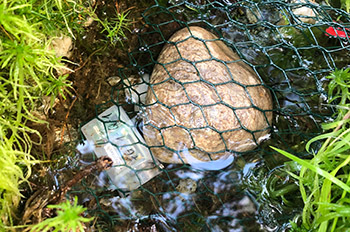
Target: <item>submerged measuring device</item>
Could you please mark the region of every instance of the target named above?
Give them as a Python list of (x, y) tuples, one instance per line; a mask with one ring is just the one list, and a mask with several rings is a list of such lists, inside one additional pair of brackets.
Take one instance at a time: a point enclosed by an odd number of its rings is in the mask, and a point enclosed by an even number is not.
[(94, 152), (98, 158), (107, 154), (113, 161), (113, 167), (108, 170), (107, 171), (111, 181), (118, 189), (125, 191), (130, 191), (136, 189), (160, 173), (160, 169), (164, 166), (158, 162), (151, 154), (149, 150), (145, 145), (145, 141), (135, 126), (122, 107), (112, 106), (102, 113), (96, 118), (84, 125), (81, 130), (88, 142), (94, 146)]

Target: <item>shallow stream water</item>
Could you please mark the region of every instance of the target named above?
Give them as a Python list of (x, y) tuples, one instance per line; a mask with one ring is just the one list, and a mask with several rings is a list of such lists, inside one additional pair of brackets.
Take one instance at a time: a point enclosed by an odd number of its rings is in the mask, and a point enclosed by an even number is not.
[[(326, 87), (327, 83), (326, 76), (335, 68), (344, 68), (350, 60), (344, 41), (326, 36), (323, 31), (327, 28), (326, 17), (314, 24), (304, 24), (282, 18), (281, 11), (291, 18), (291, 9), (282, 4), (225, 1), (158, 1), (143, 13), (145, 27), (137, 29), (139, 46), (129, 53), (130, 64), (119, 70), (119, 78), (126, 79), (132, 75), (139, 78), (146, 73), (150, 74), (160, 51), (168, 38), (177, 30), (187, 25), (199, 25), (215, 32), (252, 67), (272, 92), (274, 104), (274, 118), (269, 139), (263, 143), (256, 150), (242, 154), (236, 154), (231, 164), (222, 170), (207, 170), (186, 165), (166, 164), (159, 175), (136, 190), (128, 193), (116, 190), (109, 182), (106, 173), (89, 177), (69, 193), (78, 196), (80, 201), (87, 208), (89, 216), (98, 216), (94, 230), (115, 231), (156, 231), (284, 231), (290, 228), (290, 220), (298, 222), (297, 215), (301, 212), (303, 205), (299, 195), (296, 181), (285, 173), (290, 167), (283, 164), (286, 160), (283, 156), (272, 151), (271, 145), (289, 151), (302, 157), (309, 156), (304, 149), (306, 141), (321, 132), (321, 123), (328, 120), (334, 109), (327, 105)], [(111, 97), (115, 104), (122, 105), (131, 118), (137, 114), (132, 105), (126, 101), (124, 91), (127, 86), (119, 86), (112, 89)], [(81, 155), (77, 165), (87, 165), (93, 158), (91, 152)], [(314, 144), (313, 149), (317, 150), (318, 145)]]

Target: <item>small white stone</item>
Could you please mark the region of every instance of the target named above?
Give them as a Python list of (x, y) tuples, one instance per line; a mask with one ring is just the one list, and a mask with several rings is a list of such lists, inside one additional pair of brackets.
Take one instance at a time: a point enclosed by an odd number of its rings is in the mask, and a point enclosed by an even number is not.
[(83, 24), (84, 27), (89, 27), (94, 21), (95, 20), (91, 17), (88, 17), (87, 19)]
[(176, 188), (177, 191), (181, 193), (188, 194), (194, 193), (195, 192), (197, 188), (197, 182), (189, 178), (186, 179), (181, 179), (179, 184)]
[(107, 81), (111, 86), (115, 86), (119, 84), (121, 80), (122, 79), (118, 76), (112, 76), (110, 77), (109, 78), (108, 76)]
[(63, 36), (55, 38), (51, 41), (51, 45), (50, 48), (55, 51), (56, 56), (59, 57), (65, 57), (69, 58), (72, 56), (73, 42), (71, 37), (66, 36)]
[[(310, 4), (316, 4), (312, 1), (302, 0), (293, 0), (292, 3), (299, 3), (301, 7), (296, 8), (292, 10), (295, 16), (297, 16), (299, 20), (305, 23), (307, 23), (314, 24), (316, 21), (316, 16), (312, 8), (307, 6), (302, 6), (301, 4), (309, 3)], [(302, 17), (305, 16), (307, 17)]]

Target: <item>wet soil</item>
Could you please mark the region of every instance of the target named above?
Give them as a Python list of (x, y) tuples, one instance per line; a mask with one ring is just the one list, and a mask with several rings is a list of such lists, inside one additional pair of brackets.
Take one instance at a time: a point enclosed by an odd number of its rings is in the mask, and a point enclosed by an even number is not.
[[(67, 66), (75, 71), (69, 75), (69, 79), (72, 83), (74, 90), (71, 96), (67, 95), (67, 99), (58, 98), (56, 103), (43, 117), (49, 122), (49, 126), (33, 125), (32, 127), (40, 132), (43, 138), (42, 147), (34, 149), (35, 153), (40, 153), (40, 149), (45, 152), (46, 156), (51, 157), (51, 154), (56, 152), (66, 142), (71, 142), (77, 139), (77, 131), (80, 126), (96, 116), (96, 105), (103, 104), (111, 99), (112, 87), (107, 81), (107, 77), (119, 76), (118, 70), (127, 66), (131, 63), (127, 53), (138, 48), (139, 44), (137, 34), (141, 29), (146, 30), (141, 14), (151, 4), (144, 1), (113, 1), (96, 1), (96, 12), (99, 18), (104, 19), (109, 17), (115, 18), (116, 11), (125, 11), (129, 9), (130, 31), (124, 30), (126, 38), (122, 38), (121, 43), (111, 44), (107, 39), (105, 33), (100, 33), (103, 29), (98, 22), (93, 22), (90, 26), (86, 27), (84, 32), (76, 35), (76, 39), (74, 42), (73, 54)], [(34, 141), (39, 141), (38, 138), (33, 137)]]

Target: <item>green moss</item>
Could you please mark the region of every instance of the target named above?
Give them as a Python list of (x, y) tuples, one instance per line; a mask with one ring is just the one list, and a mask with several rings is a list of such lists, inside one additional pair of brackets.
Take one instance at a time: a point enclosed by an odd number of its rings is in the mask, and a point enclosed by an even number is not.
[(13, 225), (12, 213), (17, 207), (21, 197), (20, 188), (27, 180), (31, 173), (31, 165), (37, 161), (30, 154), (32, 143), (30, 135), (34, 133), (40, 137), (39, 133), (27, 126), (27, 122), (46, 123), (36, 117), (32, 113), (37, 101), (41, 98), (43, 93), (54, 98), (59, 95), (63, 97), (69, 92), (70, 84), (66, 76), (60, 76), (58, 71), (64, 67), (60, 62), (61, 57), (56, 57), (55, 52), (50, 49), (51, 38), (56, 35), (69, 34), (78, 27), (84, 28), (76, 24), (72, 18), (85, 15), (83, 10), (88, 10), (78, 1), (63, 1), (33, 0), (29, 1), (19, 0), (0, 0), (0, 7), (0, 126), (0, 222), (0, 229)]
[(31, 228), (31, 232), (38, 232), (55, 231), (68, 232), (85, 231), (84, 227), (84, 223), (90, 222), (94, 218), (84, 218), (81, 214), (87, 209), (77, 204), (77, 197), (75, 197), (73, 205), (72, 206), (69, 200), (58, 205), (49, 205), (48, 208), (57, 210), (57, 216), (52, 218), (47, 219), (36, 225)]

